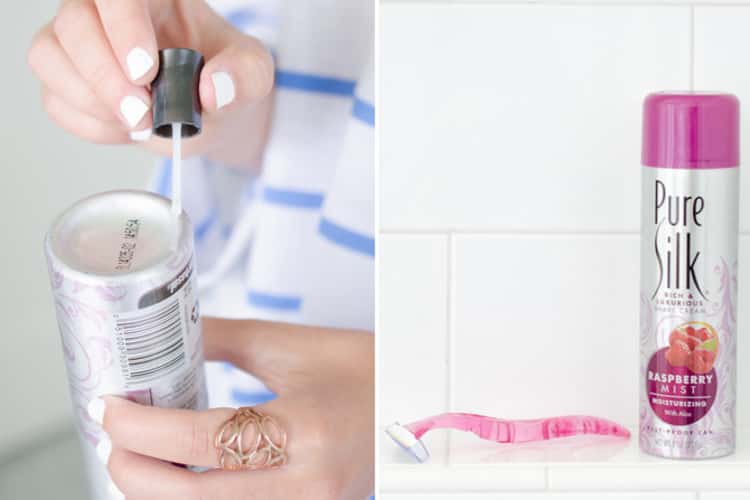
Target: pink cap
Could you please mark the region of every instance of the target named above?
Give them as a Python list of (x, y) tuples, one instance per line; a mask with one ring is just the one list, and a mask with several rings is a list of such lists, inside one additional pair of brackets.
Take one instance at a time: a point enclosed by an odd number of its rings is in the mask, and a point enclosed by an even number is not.
[(645, 166), (668, 168), (717, 168), (734, 167), (739, 165), (739, 100), (732, 94), (720, 93), (663, 92), (648, 95), (644, 102), (643, 127), (642, 162)]

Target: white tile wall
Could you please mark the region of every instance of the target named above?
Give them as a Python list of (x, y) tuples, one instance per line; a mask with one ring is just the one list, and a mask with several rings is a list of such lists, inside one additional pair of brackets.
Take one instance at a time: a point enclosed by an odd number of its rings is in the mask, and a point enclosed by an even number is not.
[[(505, 417), (530, 417), (566, 413), (592, 413), (620, 420), (634, 430), (637, 420), (638, 242), (640, 123), (642, 99), (651, 90), (690, 88), (728, 90), (750, 104), (750, 6), (723, 2), (619, 1), (615, 2), (571, 1), (512, 2), (459, 1), (381, 1), (380, 34), (380, 298), (381, 424), (394, 418), (404, 421), (444, 410), (482, 412)], [(706, 471), (712, 479), (703, 481), (701, 466), (661, 466), (665, 461), (642, 456), (632, 441), (626, 448), (590, 446), (569, 454), (565, 448), (525, 449), (511, 453), (458, 432), (435, 455), (444, 472), (397, 464), (403, 461), (388, 442), (381, 442), (383, 468), (381, 474), (388, 500), (621, 498), (626, 499), (740, 499), (749, 493), (750, 454), (741, 454)], [(739, 365), (739, 426), (750, 427), (750, 401), (742, 396), (750, 387), (750, 371)], [(509, 472), (501, 463), (521, 461), (513, 487), (497, 479), (472, 488), (471, 478)], [(750, 323), (743, 285), (750, 287), (750, 266), (741, 265), (739, 326)], [(750, 234), (750, 195), (742, 201), (741, 229)], [(750, 262), (750, 235), (741, 239), (740, 262)], [(488, 492), (525, 489), (568, 492), (531, 494)], [(739, 342), (739, 359), (750, 359), (750, 342)], [(742, 175), (742, 191), (750, 194), (750, 175)], [(750, 133), (743, 134), (743, 152), (750, 154)], [(425, 360), (424, 370), (414, 367), (414, 355)], [(750, 111), (746, 111), (742, 123), (750, 131)], [(454, 496), (434, 496), (447, 486)], [(421, 385), (400, 386), (418, 376)], [(448, 293), (448, 301), (436, 306), (441, 293)], [(468, 491), (488, 493), (470, 497)]]
[[(378, 378), (380, 398), (379, 419), (386, 425), (395, 421), (406, 423), (428, 415), (447, 411), (448, 404), (446, 392), (447, 376), (447, 357), (448, 255), (447, 237), (422, 235), (408, 236), (384, 235), (379, 238), (379, 328), (390, 333), (379, 338), (379, 347), (383, 362), (379, 367)], [(445, 438), (428, 436), (430, 446), (445, 446)], [(388, 453), (395, 450), (385, 441), (381, 447)], [(402, 455), (396, 453), (385, 455), (391, 460), (398, 460)]]
[(638, 238), (633, 235), (554, 236), (459, 235), (455, 241), (454, 359), (454, 408), (510, 418), (529, 418), (554, 415), (593, 414), (632, 424), (638, 418), (633, 402), (637, 401), (638, 309)]
[(637, 231), (639, 221), (640, 110), (643, 96), (652, 89), (688, 87), (690, 71), (690, 9), (686, 7), (595, 7), (587, 6), (386, 4), (381, 8), (380, 97), (381, 120), (380, 223), (384, 230), (436, 229), (528, 231)]
[[(718, 89), (735, 93), (740, 98), (742, 106), (741, 123), (742, 136), (741, 151), (745, 159), (750, 157), (750, 66), (743, 64), (747, 47), (750, 46), (750, 32), (747, 28), (750, 24), (750, 5), (739, 7), (695, 7), (695, 84), (697, 89)], [(750, 232), (750, 196), (743, 196), (741, 200), (740, 214), (741, 228), (744, 232)], [(742, 192), (750, 194), (750, 176), (745, 172), (742, 176)]]
[(750, 492), (746, 491), (736, 491), (734, 492), (704, 492), (699, 495), (699, 500), (750, 500)]

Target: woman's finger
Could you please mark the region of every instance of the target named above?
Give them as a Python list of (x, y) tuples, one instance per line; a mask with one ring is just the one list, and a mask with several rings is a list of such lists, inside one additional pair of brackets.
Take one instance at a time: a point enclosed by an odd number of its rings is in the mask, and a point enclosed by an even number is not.
[(274, 81), (274, 62), (270, 53), (261, 42), (240, 32), (209, 8), (201, 13), (200, 31), (212, 35), (203, 37), (200, 49), (206, 58), (206, 63), (201, 73), (199, 91), (202, 107), (208, 113), (255, 103), (260, 101), (272, 92)]
[(255, 103), (269, 95), (273, 87), (274, 77), (274, 64), (271, 55), (259, 41), (239, 33), (236, 39), (207, 61), (201, 73), (199, 89), (202, 107), (209, 113), (233, 107), (244, 106)]
[(199, 496), (201, 480), (200, 474), (153, 458), (136, 454), (123, 449), (114, 448), (109, 456), (108, 467), (111, 477), (119, 491), (127, 498), (142, 500), (152, 499), (167, 500), (182, 500), (208, 498)]
[(283, 469), (278, 469), (263, 471), (228, 471), (218, 470), (201, 473), (194, 472), (150, 457), (140, 455), (121, 449), (113, 449), (107, 466), (114, 483), (126, 499), (145, 500), (191, 500), (224, 499), (263, 500), (285, 500), (293, 498), (327, 498), (323, 495), (307, 496), (313, 492), (315, 480), (300, 480)]
[[(283, 395), (299, 386), (306, 387), (312, 381), (326, 383), (325, 374), (336, 372), (330, 368), (350, 363), (352, 359), (372, 359), (372, 336), (364, 332), (315, 327), (256, 320), (238, 320), (203, 317), (204, 351), (208, 360), (228, 361), (259, 378), (275, 393)], [(366, 367), (361, 367), (363, 373), (367, 373)]]
[(270, 500), (313, 499), (342, 498), (335, 495), (332, 489), (329, 491), (317, 486), (325, 483), (325, 479), (317, 477), (305, 477), (301, 474), (283, 468), (260, 471), (234, 471), (214, 470), (201, 474), (199, 489), (206, 495), (202, 498), (219, 499)]
[(143, 85), (148, 84), (155, 78), (158, 68), (157, 42), (148, 7), (146, 0), (95, 0), (105, 32), (114, 52), (123, 70), (132, 82)]
[(117, 114), (128, 128), (140, 130), (150, 126), (151, 120), (148, 111), (150, 107), (150, 97), (146, 89), (131, 83), (125, 75), (112, 50), (101, 23), (97, 9), (92, 0), (68, 0), (62, 6), (54, 22), (54, 31), (60, 43), (80, 75), (85, 79), (93, 90), (111, 110)]
[(30, 68), (44, 86), (79, 110), (84, 110), (92, 116), (105, 121), (117, 120), (117, 116), (96, 96), (88, 84), (78, 73), (65, 52), (60, 45), (50, 23), (42, 28), (35, 37), (28, 52), (27, 59)]
[[(234, 414), (235, 410), (228, 408), (223, 408), (199, 411), (160, 408), (142, 405), (117, 397), (110, 396), (100, 399), (105, 402), (102, 426), (109, 436), (114, 446), (140, 454), (172, 462), (190, 465), (209, 467), (219, 467), (219, 453), (214, 444), (215, 437), (224, 423)], [(304, 448), (304, 442), (298, 436), (305, 434), (298, 428), (304, 425), (305, 415), (296, 415), (293, 420), (284, 410), (284, 405), (275, 401), (257, 408), (264, 413), (273, 417), (287, 434), (288, 444), (287, 449), (290, 456)], [(251, 425), (245, 431), (245, 443), (250, 443), (257, 437)]]
[(100, 144), (123, 144), (131, 142), (129, 135), (118, 123), (104, 121), (83, 112), (75, 108), (66, 101), (46, 88), (42, 89), (42, 101), (44, 109), (54, 122), (67, 131), (87, 141)]

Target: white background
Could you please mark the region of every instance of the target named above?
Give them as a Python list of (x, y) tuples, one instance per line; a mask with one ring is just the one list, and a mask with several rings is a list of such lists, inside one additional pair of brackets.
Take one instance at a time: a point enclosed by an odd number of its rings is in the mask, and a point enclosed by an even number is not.
[[(444, 411), (468, 411), (508, 418), (529, 418), (576, 413), (609, 417), (637, 430), (640, 162), (641, 102), (648, 92), (667, 89), (715, 89), (737, 93), (743, 104), (743, 152), (750, 155), (750, 6), (633, 1), (605, 2), (381, 1), (380, 30), (380, 237), (379, 256), (380, 422), (406, 422)], [(388, 441), (381, 441), (382, 484), (388, 500), (442, 500), (448, 497), (411, 495), (418, 492), (520, 490), (598, 491), (591, 499), (623, 489), (632, 491), (617, 499), (702, 499), (750, 498), (748, 440), (740, 438), (740, 453), (729, 459), (692, 465), (643, 457), (634, 441), (622, 449), (526, 448), (516, 452), (458, 433), (440, 432), (427, 437), (434, 458), (429, 466), (406, 466)], [(739, 359), (750, 360), (750, 342), (743, 342), (743, 325), (748, 324), (747, 289), (750, 285), (750, 195), (741, 201)], [(738, 414), (741, 430), (750, 424), (750, 369), (740, 363)], [(520, 494), (476, 496), (483, 500), (504, 500)], [(750, 176), (743, 172), (741, 193), (750, 193)], [(587, 498), (574, 494), (530, 498)]]
[[(35, 31), (52, 18), (59, 2), (55, 0), (35, 0), (7, 4), (0, 19), (3, 47), (3, 64), (0, 81), (2, 119), (0, 123), (0, 161), (4, 167), (0, 185), (0, 205), (2, 236), (0, 248), (0, 317), (3, 321), (0, 336), (0, 464), (9, 463), (46, 445), (53, 445), (68, 432), (72, 432), (72, 419), (62, 353), (48, 281), (43, 249), (43, 238), (52, 219), (73, 202), (87, 195), (110, 189), (145, 186), (152, 162), (149, 155), (129, 147), (99, 146), (88, 144), (71, 136), (54, 125), (42, 110), (39, 85), (26, 65), (26, 52)], [(65, 470), (65, 464), (48, 464), (51, 470)]]

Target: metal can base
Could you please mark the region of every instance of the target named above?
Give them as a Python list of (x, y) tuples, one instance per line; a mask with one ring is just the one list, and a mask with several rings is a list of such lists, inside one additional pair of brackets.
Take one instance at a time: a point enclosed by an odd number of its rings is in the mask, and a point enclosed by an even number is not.
[(681, 454), (680, 450), (670, 450), (666, 453), (662, 450), (656, 450), (645, 447), (641, 444), (639, 447), (640, 451), (651, 456), (672, 460), (680, 460), (697, 461), (718, 459), (732, 455), (736, 452), (736, 447), (713, 455), (701, 456), (694, 456)]

